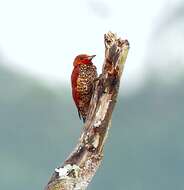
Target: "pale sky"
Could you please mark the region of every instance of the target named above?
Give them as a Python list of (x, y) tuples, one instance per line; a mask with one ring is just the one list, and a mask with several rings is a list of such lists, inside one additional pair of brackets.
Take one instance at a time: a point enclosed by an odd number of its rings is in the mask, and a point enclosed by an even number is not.
[(126, 64), (124, 79), (124, 86), (135, 86), (140, 82), (144, 75), (144, 61), (148, 40), (150, 39), (151, 33), (155, 28), (160, 13), (167, 0), (155, 0), (151, 1), (143, 0), (75, 0), (25, 0), (0, 0), (0, 53), (9, 61), (9, 67), (15, 67), (39, 78), (43, 79), (52, 83), (65, 82), (69, 83), (73, 60), (76, 55), (82, 53), (93, 54), (97, 55), (94, 61), (95, 65), (100, 69), (103, 62), (104, 53), (103, 34), (110, 30), (117, 33), (120, 36), (129, 40), (130, 44), (130, 50)]

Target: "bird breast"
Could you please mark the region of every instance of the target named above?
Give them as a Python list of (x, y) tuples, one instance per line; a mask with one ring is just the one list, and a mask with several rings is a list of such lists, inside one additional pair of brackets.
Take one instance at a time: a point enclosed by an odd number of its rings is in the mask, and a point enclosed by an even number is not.
[(97, 77), (97, 73), (96, 68), (94, 65), (80, 65), (79, 70), (79, 75), (77, 81), (77, 92), (81, 95), (86, 95), (91, 94), (92, 87), (94, 79)]

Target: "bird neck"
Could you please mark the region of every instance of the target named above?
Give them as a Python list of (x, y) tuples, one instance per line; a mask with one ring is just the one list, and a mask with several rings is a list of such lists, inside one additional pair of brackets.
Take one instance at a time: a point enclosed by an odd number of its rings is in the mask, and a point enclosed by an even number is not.
[(78, 67), (83, 66), (93, 65), (93, 63), (91, 62), (87, 63), (85, 63), (75, 64), (74, 67)]

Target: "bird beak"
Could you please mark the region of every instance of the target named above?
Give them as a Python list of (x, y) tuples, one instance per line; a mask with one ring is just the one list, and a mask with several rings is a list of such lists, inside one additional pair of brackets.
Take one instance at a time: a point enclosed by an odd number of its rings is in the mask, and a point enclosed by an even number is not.
[(91, 55), (93, 56), (88, 56), (88, 60), (92, 61), (91, 60), (97, 55)]

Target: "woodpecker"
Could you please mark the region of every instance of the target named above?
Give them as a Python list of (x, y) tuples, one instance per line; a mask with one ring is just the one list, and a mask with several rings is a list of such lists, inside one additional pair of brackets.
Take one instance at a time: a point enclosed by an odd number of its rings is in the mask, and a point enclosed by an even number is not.
[(71, 79), (72, 93), (73, 99), (76, 105), (80, 120), (82, 117), (83, 121), (84, 122), (85, 122), (88, 112), (88, 110), (90, 102), (93, 92), (93, 85), (94, 81), (97, 76), (97, 70), (95, 65), (93, 65), (92, 60), (95, 56), (95, 55), (90, 56), (85, 54), (80, 54), (82, 55), (79, 55), (74, 59), (73, 66), (74, 67), (72, 72)]

